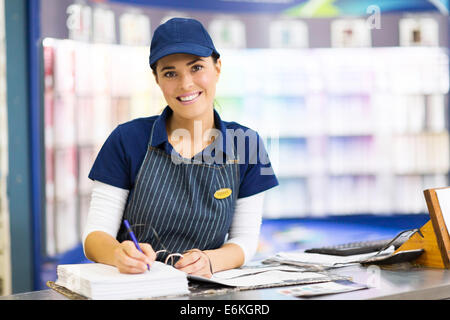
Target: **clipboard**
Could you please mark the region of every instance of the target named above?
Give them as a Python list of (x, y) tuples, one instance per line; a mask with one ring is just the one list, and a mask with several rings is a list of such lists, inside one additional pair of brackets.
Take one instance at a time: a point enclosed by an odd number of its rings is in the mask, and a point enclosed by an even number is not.
[[(297, 280), (282, 281), (274, 283), (248, 286), (237, 286), (227, 285), (217, 281), (211, 281), (206, 278), (189, 275), (188, 277), (189, 281), (189, 289), (190, 293), (177, 295), (153, 297), (154, 298), (142, 298), (138, 300), (142, 300), (177, 299), (181, 297), (185, 298), (186, 297), (195, 298), (199, 296), (209, 296), (240, 291), (252, 290), (279, 287), (283, 287), (295, 285), (312, 284), (334, 281), (352, 280), (350, 277), (331, 274), (324, 272), (316, 272), (323, 277), (296, 279)], [(88, 298), (57, 284), (53, 281), (46, 281), (47, 288), (48, 287), (72, 300), (91, 300)]]
[(447, 229), (439, 199), (436, 190), (448, 189), (450, 193), (450, 187), (445, 187), (443, 188), (431, 188), (423, 191), (429, 213), (430, 220), (420, 228), (421, 233), (416, 233), (394, 252), (395, 253), (406, 251), (423, 249), (425, 251), (419, 257), (411, 262), (417, 266), (444, 269), (450, 269), (450, 237)]

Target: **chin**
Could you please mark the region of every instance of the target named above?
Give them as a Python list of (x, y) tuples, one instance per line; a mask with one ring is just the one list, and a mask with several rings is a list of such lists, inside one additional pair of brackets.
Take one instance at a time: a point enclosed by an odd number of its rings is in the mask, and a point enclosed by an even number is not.
[(207, 108), (195, 106), (196, 105), (181, 105), (171, 109), (178, 115), (186, 119), (194, 120), (200, 118), (206, 113), (209, 111)]

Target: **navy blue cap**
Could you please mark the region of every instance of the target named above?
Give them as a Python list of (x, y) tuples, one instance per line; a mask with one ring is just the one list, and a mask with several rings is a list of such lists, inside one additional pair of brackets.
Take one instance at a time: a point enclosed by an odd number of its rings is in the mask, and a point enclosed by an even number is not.
[(199, 21), (187, 18), (172, 18), (163, 24), (159, 25), (155, 31), (151, 42), (149, 62), (151, 66), (161, 58), (168, 55), (178, 53), (184, 53), (204, 57), (209, 57), (214, 51), (219, 57), (219, 54), (215, 48), (212, 40), (207, 31)]

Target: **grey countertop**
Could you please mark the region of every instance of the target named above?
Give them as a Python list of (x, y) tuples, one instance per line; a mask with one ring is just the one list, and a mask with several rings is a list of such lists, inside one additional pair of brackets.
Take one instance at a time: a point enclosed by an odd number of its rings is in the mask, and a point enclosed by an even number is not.
[[(374, 299), (407, 300), (416, 299), (423, 300), (450, 299), (450, 270), (440, 269), (417, 268), (406, 266), (397, 266), (394, 268), (381, 268), (377, 266), (372, 266), (366, 267), (359, 265), (353, 265), (332, 270), (331, 272), (339, 275), (351, 277), (354, 282), (368, 285), (371, 288), (351, 292), (314, 297), (313, 299), (337, 300), (367, 300)], [(190, 296), (177, 297), (176, 300), (187, 300), (191, 299), (200, 300), (279, 300), (287, 300), (291, 299), (298, 300), (301, 298), (287, 296), (280, 293), (281, 287), (261, 289), (227, 292)], [(15, 294), (7, 296), (1, 296), (0, 300), (67, 300), (67, 297), (51, 289)]]

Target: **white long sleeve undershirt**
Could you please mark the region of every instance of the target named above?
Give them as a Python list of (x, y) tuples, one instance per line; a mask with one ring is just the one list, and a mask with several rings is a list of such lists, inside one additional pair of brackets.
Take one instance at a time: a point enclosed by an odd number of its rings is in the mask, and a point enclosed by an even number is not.
[[(94, 181), (93, 189), (91, 199), (87, 220), (82, 239), (84, 249), (85, 240), (89, 233), (96, 231), (102, 231), (116, 238), (119, 229), (129, 192), (128, 190), (112, 186), (98, 181)], [(226, 243), (233, 243), (239, 245), (244, 252), (245, 258), (244, 264), (250, 261), (256, 252), (258, 244), (262, 215), (264, 196), (264, 191), (255, 195), (243, 198), (239, 198), (236, 202), (234, 215)]]

